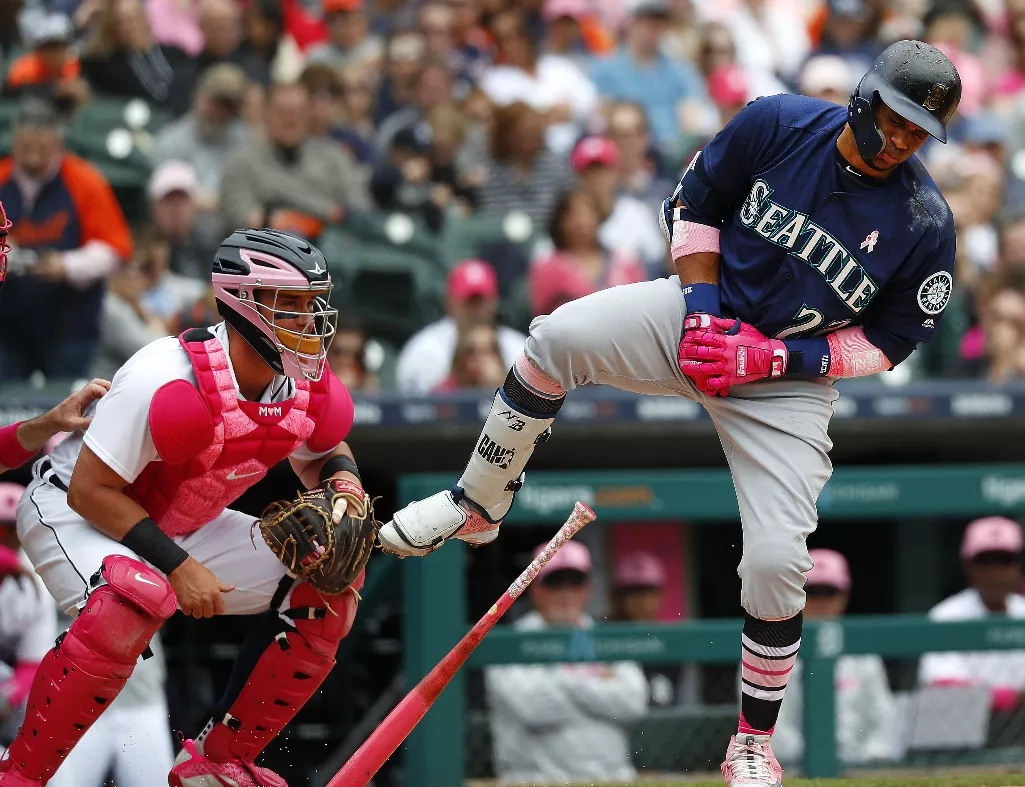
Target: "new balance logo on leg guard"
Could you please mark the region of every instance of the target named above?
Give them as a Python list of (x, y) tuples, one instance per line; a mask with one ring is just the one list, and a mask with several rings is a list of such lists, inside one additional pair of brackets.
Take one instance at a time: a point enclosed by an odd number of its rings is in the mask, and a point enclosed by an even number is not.
[(506, 426), (510, 429), (518, 432), (523, 430), (526, 425), (525, 421), (510, 410), (505, 410), (505, 411), (498, 413), (498, 417), (504, 419)]
[(503, 447), (483, 433), (477, 447), (477, 452), (485, 461), (502, 469), (508, 469), (511, 461), (515, 456), (516, 450)]

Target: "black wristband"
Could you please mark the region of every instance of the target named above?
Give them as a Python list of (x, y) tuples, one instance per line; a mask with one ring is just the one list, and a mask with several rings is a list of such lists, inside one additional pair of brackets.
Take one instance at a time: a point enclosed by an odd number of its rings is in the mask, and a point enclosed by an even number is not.
[(148, 517), (141, 520), (121, 539), (121, 543), (154, 566), (165, 575), (169, 575), (189, 557), (189, 553), (183, 549), (161, 530), (154, 520)]
[(356, 464), (349, 456), (334, 456), (325, 461), (319, 473), (319, 481), (322, 483), (338, 472), (348, 472), (356, 476), (357, 480), (362, 481)]

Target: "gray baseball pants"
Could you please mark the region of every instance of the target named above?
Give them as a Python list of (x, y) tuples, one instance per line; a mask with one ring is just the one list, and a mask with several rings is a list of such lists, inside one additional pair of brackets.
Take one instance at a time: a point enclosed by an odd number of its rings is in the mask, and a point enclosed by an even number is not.
[(640, 394), (682, 396), (704, 405), (712, 419), (728, 460), (738, 500), (743, 532), (743, 556), (737, 571), (742, 581), (742, 608), (759, 619), (783, 619), (795, 615), (805, 607), (804, 573), (812, 567), (805, 540), (817, 525), (817, 498), (831, 475), (829, 421), (839, 395), (829, 383), (798, 380), (766, 381), (736, 386), (727, 398), (706, 396), (679, 369), (677, 357), (686, 308), (678, 277), (670, 278), (610, 288), (563, 305), (550, 315), (534, 318), (526, 345), (527, 357), (568, 391), (580, 385), (604, 384)]

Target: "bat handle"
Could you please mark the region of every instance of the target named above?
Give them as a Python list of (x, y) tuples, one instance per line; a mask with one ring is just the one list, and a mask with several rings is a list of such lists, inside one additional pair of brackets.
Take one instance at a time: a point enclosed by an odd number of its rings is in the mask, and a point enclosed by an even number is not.
[(537, 576), (540, 571), (552, 558), (561, 547), (586, 525), (596, 519), (596, 514), (584, 503), (577, 501), (570, 516), (542, 551), (510, 586), (508, 593), (511, 600), (515, 600)]

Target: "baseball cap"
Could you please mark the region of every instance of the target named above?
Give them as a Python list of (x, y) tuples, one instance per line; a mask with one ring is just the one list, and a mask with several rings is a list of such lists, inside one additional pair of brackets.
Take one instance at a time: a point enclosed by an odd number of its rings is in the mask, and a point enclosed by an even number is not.
[(713, 69), (707, 78), (707, 84), (708, 94), (717, 105), (724, 106), (734, 106), (743, 104), (747, 102), (749, 93), (749, 81), (745, 70), (737, 64), (729, 64)]
[(967, 144), (982, 145), (1005, 145), (1008, 140), (1008, 132), (1006, 126), (991, 112), (983, 111), (965, 119), (961, 133), (962, 141)]
[(651, 553), (645, 552), (635, 552), (626, 556), (618, 562), (614, 575), (614, 584), (619, 587), (647, 587), (660, 588), (666, 583), (665, 571), (661, 560)]
[(14, 522), (16, 519), (16, 513), (19, 502), (26, 489), (25, 487), (19, 484), (8, 482), (0, 483), (0, 522)]
[(323, 0), (322, 8), (325, 14), (355, 12), (363, 10), (365, 6), (364, 0)]
[(73, 40), (74, 34), (74, 29), (72, 21), (66, 14), (60, 13), (29, 15), (23, 26), (26, 40), (31, 46), (36, 47), (48, 44), (60, 43), (67, 44)]
[(666, 0), (636, 0), (630, 5), (629, 12), (632, 17), (650, 17), (669, 18), (669, 8)]
[(1021, 526), (1016, 522), (1005, 517), (994, 516), (973, 520), (965, 530), (960, 551), (961, 560), (969, 561), (983, 552), (998, 552), (1021, 553), (1024, 545)]
[(826, 549), (815, 549), (808, 552), (814, 564), (813, 568), (806, 573), (807, 580), (806, 585), (823, 585), (846, 591), (851, 588), (851, 580), (847, 560), (842, 554), (834, 550)]
[(844, 59), (833, 55), (819, 55), (811, 58), (807, 61), (800, 74), (799, 83), (800, 91), (805, 94), (815, 94), (827, 91), (835, 91), (843, 93), (850, 93), (855, 86), (854, 77), (848, 64)]
[(199, 92), (219, 100), (240, 104), (244, 101), (247, 83), (245, 72), (239, 66), (229, 63), (221, 63), (212, 66), (202, 73), (198, 86)]
[(484, 261), (476, 259), (471, 259), (458, 263), (449, 274), (447, 286), (449, 296), (460, 301), (464, 301), (476, 296), (486, 298), (497, 298), (499, 294), (498, 279), (493, 267)]
[[(565, 570), (575, 571), (585, 574), (591, 574), (592, 564), (590, 552), (584, 544), (570, 540), (563, 545), (540, 571), (537, 578), (542, 579), (553, 572)], [(534, 551), (533, 557), (537, 557), (547, 545), (547, 543), (538, 546)]]
[(157, 167), (150, 179), (148, 186), (148, 196), (153, 201), (157, 201), (174, 192), (181, 191), (193, 197), (199, 187), (194, 167), (182, 161), (167, 161)]
[(59, 128), (63, 125), (56, 109), (52, 103), (43, 99), (35, 97), (26, 97), (19, 103), (14, 122), (14, 126), (29, 126), (45, 128)]
[(418, 34), (412, 33), (408, 33), (394, 36), (388, 44), (388, 58), (391, 60), (418, 60), (424, 55), (424, 41)]
[(575, 171), (580, 172), (596, 164), (607, 166), (615, 166), (619, 163), (620, 157), (619, 149), (615, 142), (606, 137), (598, 136), (588, 136), (579, 141), (572, 151), (570, 159), (571, 165)]
[(828, 7), (829, 11), (832, 16), (862, 20), (868, 19), (869, 14), (869, 10), (864, 0), (828, 0)]
[(421, 121), (404, 127), (397, 132), (393, 138), (391, 146), (393, 150), (397, 149), (406, 150), (423, 155), (429, 154), (433, 148), (433, 131), (428, 123)]
[(570, 17), (574, 19), (579, 19), (587, 15), (591, 11), (590, 0), (546, 0), (543, 10), (543, 15), (546, 21), (550, 22), (563, 17)]

